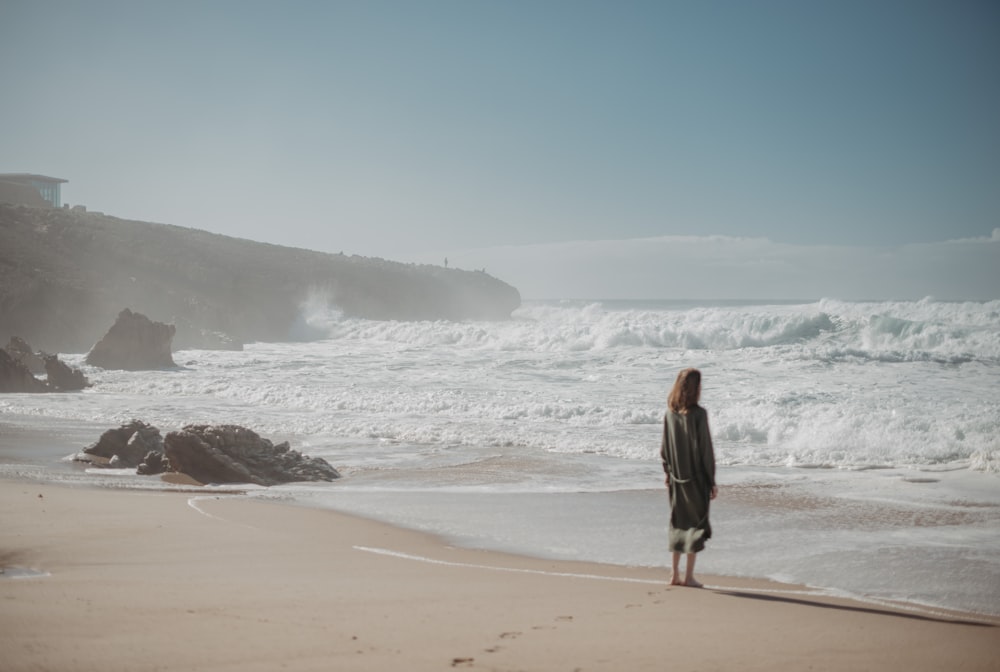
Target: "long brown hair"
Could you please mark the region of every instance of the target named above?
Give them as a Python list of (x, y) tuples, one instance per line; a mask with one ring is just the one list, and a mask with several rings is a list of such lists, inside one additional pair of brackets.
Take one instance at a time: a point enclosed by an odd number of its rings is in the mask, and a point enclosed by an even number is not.
[(688, 368), (679, 372), (675, 382), (668, 396), (668, 409), (678, 413), (685, 414), (692, 408), (696, 407), (699, 401), (701, 385), (701, 372), (694, 368)]

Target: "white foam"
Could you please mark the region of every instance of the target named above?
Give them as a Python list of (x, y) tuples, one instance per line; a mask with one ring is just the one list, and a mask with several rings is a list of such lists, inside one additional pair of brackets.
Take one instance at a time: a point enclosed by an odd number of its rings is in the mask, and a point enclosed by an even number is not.
[(1000, 404), (994, 392), (1000, 380), (1000, 302), (978, 303), (903, 302), (855, 303), (829, 300), (800, 305), (722, 305), (534, 303), (520, 309), (510, 323), (374, 322), (325, 313), (320, 299), (309, 305), (308, 324), (324, 330), (327, 340), (306, 343), (249, 345), (244, 352), (184, 351), (180, 370), (154, 373), (105, 371), (84, 366), (81, 355), (66, 358), (83, 368), (96, 386), (83, 393), (60, 395), (4, 395), (0, 411), (11, 414), (121, 424), (137, 417), (169, 430), (191, 423), (235, 422), (269, 435), (324, 437), (424, 445), (482, 446), (645, 459), (654, 456), (664, 397), (675, 371), (685, 365), (699, 365), (706, 373), (703, 403), (708, 406), (722, 464), (854, 466), (959, 464), (988, 472), (1000, 472)]

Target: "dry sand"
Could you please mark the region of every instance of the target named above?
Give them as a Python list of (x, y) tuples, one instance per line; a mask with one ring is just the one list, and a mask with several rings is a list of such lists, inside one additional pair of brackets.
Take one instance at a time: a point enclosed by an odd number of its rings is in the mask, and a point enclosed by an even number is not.
[[(195, 492), (117, 491), (0, 480), (0, 564), (9, 569), (0, 583), (0, 669), (5, 671), (148, 670), (268, 671), (279, 670), (811, 670), (1000, 670), (1000, 622), (979, 617), (899, 609), (819, 596), (799, 587), (710, 576), (701, 577), (712, 589), (669, 587), (665, 570), (551, 561), (450, 547), (434, 537), (332, 512)], [(9, 578), (17, 567), (48, 573), (34, 578)]]

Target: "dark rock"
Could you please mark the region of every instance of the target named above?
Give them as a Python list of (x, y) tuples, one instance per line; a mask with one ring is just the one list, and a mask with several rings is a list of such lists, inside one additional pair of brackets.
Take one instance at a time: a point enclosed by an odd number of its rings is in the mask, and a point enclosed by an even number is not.
[(5, 349), (14, 359), (19, 361), (26, 366), (32, 374), (37, 375), (45, 372), (45, 367), (41, 356), (33, 350), (27, 342), (16, 336), (12, 336)]
[(74, 391), (81, 390), (89, 386), (89, 382), (79, 369), (69, 367), (55, 355), (44, 355), (43, 359), (49, 387), (59, 391)]
[[(83, 454), (109, 459), (109, 465), (118, 468), (136, 468), (143, 462), (146, 455), (150, 452), (163, 452), (163, 441), (158, 429), (138, 420), (134, 420), (127, 425), (105, 431), (96, 443), (84, 449)], [(95, 465), (103, 462), (95, 460)]]
[(34, 376), (25, 365), (10, 355), (6, 350), (0, 349), (0, 392), (22, 393), (29, 392), (44, 392), (48, 391), (46, 384)]
[(171, 471), (170, 464), (162, 452), (154, 451), (150, 451), (145, 456), (137, 468), (137, 474), (142, 475), (155, 475)]
[(338, 471), (323, 459), (308, 457), (290, 449), (287, 442), (275, 445), (248, 429), (237, 425), (188, 425), (180, 431), (167, 433), (164, 442), (164, 451), (173, 470), (185, 474), (202, 483), (250, 483), (267, 486), (298, 481), (331, 481), (341, 477)]
[[(81, 390), (90, 384), (82, 373), (60, 361), (57, 356), (34, 352), (30, 345), (21, 338), (13, 336), (3, 351), (3, 359), (0, 363), (0, 391), (9, 392), (39, 392)], [(47, 382), (36, 379), (33, 374), (43, 372), (47, 374)]]
[(168, 368), (176, 366), (171, 355), (171, 344), (175, 331), (175, 326), (152, 321), (144, 315), (133, 312), (127, 308), (119, 313), (115, 323), (106, 334), (89, 352), (86, 359), (88, 364), (108, 369), (145, 370)]

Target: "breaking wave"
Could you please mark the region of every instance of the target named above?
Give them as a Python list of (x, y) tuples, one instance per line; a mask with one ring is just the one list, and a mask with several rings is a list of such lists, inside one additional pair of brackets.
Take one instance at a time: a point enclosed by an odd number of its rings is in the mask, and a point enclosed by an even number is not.
[(579, 304), (533, 303), (516, 311), (511, 321), (498, 323), (409, 322), (354, 320), (313, 303), (302, 323), (310, 325), (313, 336), (337, 340), (374, 340), (398, 347), (442, 346), (541, 352), (547, 353), (616, 350), (631, 348), (678, 348), (688, 350), (735, 350), (749, 348), (783, 348), (781, 355), (829, 360), (856, 358), (887, 362), (924, 361), (959, 363), (977, 360), (1000, 362), (1000, 302), (949, 303), (927, 299), (917, 302), (856, 303), (830, 300), (807, 304), (784, 304), (708, 307), (704, 306), (684, 307), (665, 302), (659, 307), (635, 309), (612, 302)]

